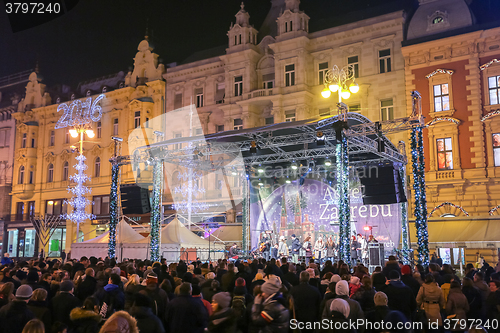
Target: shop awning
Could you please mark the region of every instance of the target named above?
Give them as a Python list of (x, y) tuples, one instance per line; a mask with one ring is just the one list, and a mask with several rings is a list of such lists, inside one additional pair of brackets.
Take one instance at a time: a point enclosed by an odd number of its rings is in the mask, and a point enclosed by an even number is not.
[[(449, 218), (441, 221), (429, 221), (428, 226), (429, 244), (442, 247), (458, 247), (481, 248), (500, 247), (500, 220), (493, 219), (489, 220), (481, 219), (463, 219)], [(415, 224), (410, 222), (410, 239), (414, 246), (417, 241)]]

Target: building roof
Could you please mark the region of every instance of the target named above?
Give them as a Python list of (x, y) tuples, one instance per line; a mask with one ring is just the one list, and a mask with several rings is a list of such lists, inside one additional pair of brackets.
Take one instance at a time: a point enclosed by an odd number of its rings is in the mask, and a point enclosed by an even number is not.
[(219, 46), (204, 50), (196, 52), (192, 54), (181, 63), (181, 64), (185, 64), (211, 58), (224, 55), (226, 52), (227, 45), (223, 45)]

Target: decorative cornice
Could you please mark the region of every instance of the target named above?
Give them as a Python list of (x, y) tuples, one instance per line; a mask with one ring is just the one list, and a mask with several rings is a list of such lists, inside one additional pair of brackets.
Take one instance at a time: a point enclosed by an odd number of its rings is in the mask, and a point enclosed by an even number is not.
[(425, 125), (425, 127), (429, 127), (437, 123), (442, 122), (448, 122), (456, 124), (454, 125), (458, 125), (462, 122), (461, 121), (455, 118), (449, 117), (438, 117), (433, 119)]
[(493, 111), (492, 111), (482, 117), (481, 120), (483, 122), (489, 119), (490, 118), (500, 115), (500, 109), (498, 109)]
[(496, 63), (500, 63), (500, 61), (498, 59), (494, 59), (489, 62), (480, 66), (480, 69), (483, 70), (489, 67), (493, 64)]
[(426, 76), (427, 80), (428, 79), (437, 74), (445, 74), (452, 75), (454, 74), (454, 70), (440, 69), (436, 69), (436, 70), (427, 75)]

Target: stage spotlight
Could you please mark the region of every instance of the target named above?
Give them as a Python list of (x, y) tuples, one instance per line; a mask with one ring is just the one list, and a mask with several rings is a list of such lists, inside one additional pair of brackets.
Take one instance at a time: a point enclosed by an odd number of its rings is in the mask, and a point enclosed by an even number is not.
[(257, 153), (257, 145), (255, 141), (251, 141), (250, 145), (251, 145), (250, 149), (250, 153), (255, 154)]
[(385, 145), (382, 138), (378, 138), (378, 152), (380, 153), (384, 153), (385, 151)]
[(317, 135), (316, 140), (317, 145), (320, 146), (325, 145), (325, 136), (323, 132), (321, 131), (319, 131), (315, 134)]
[(370, 231), (372, 227), (370, 226), (364, 226), (363, 229), (365, 231)]
[(295, 161), (293, 161), (291, 167), (293, 170), (297, 170), (298, 167)]
[(259, 172), (257, 173), (264, 173), (264, 169), (260, 164), (257, 171)]
[(291, 181), (288, 177), (285, 182), (285, 183), (290, 184), (291, 182)]
[(258, 185), (260, 186), (263, 186), (264, 184), (260, 178), (259, 181)]
[(324, 165), (328, 167), (331, 166), (331, 162), (329, 158), (327, 156), (324, 163)]
[(235, 176), (238, 174), (236, 170), (236, 169), (233, 168), (231, 172), (232, 175)]

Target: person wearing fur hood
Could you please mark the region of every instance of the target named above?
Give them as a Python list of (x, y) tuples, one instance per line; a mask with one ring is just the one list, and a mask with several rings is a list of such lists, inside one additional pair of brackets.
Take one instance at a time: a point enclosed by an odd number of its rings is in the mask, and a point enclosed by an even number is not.
[(101, 315), (99, 313), (99, 302), (97, 298), (91, 296), (86, 298), (82, 307), (78, 307), (73, 309), (70, 313), (71, 327), (69, 333), (95, 333), (99, 332), (100, 327), (102, 319)]
[(124, 311), (117, 311), (107, 320), (98, 333), (106, 333), (110, 332), (121, 333), (139, 333), (136, 320), (131, 315)]

